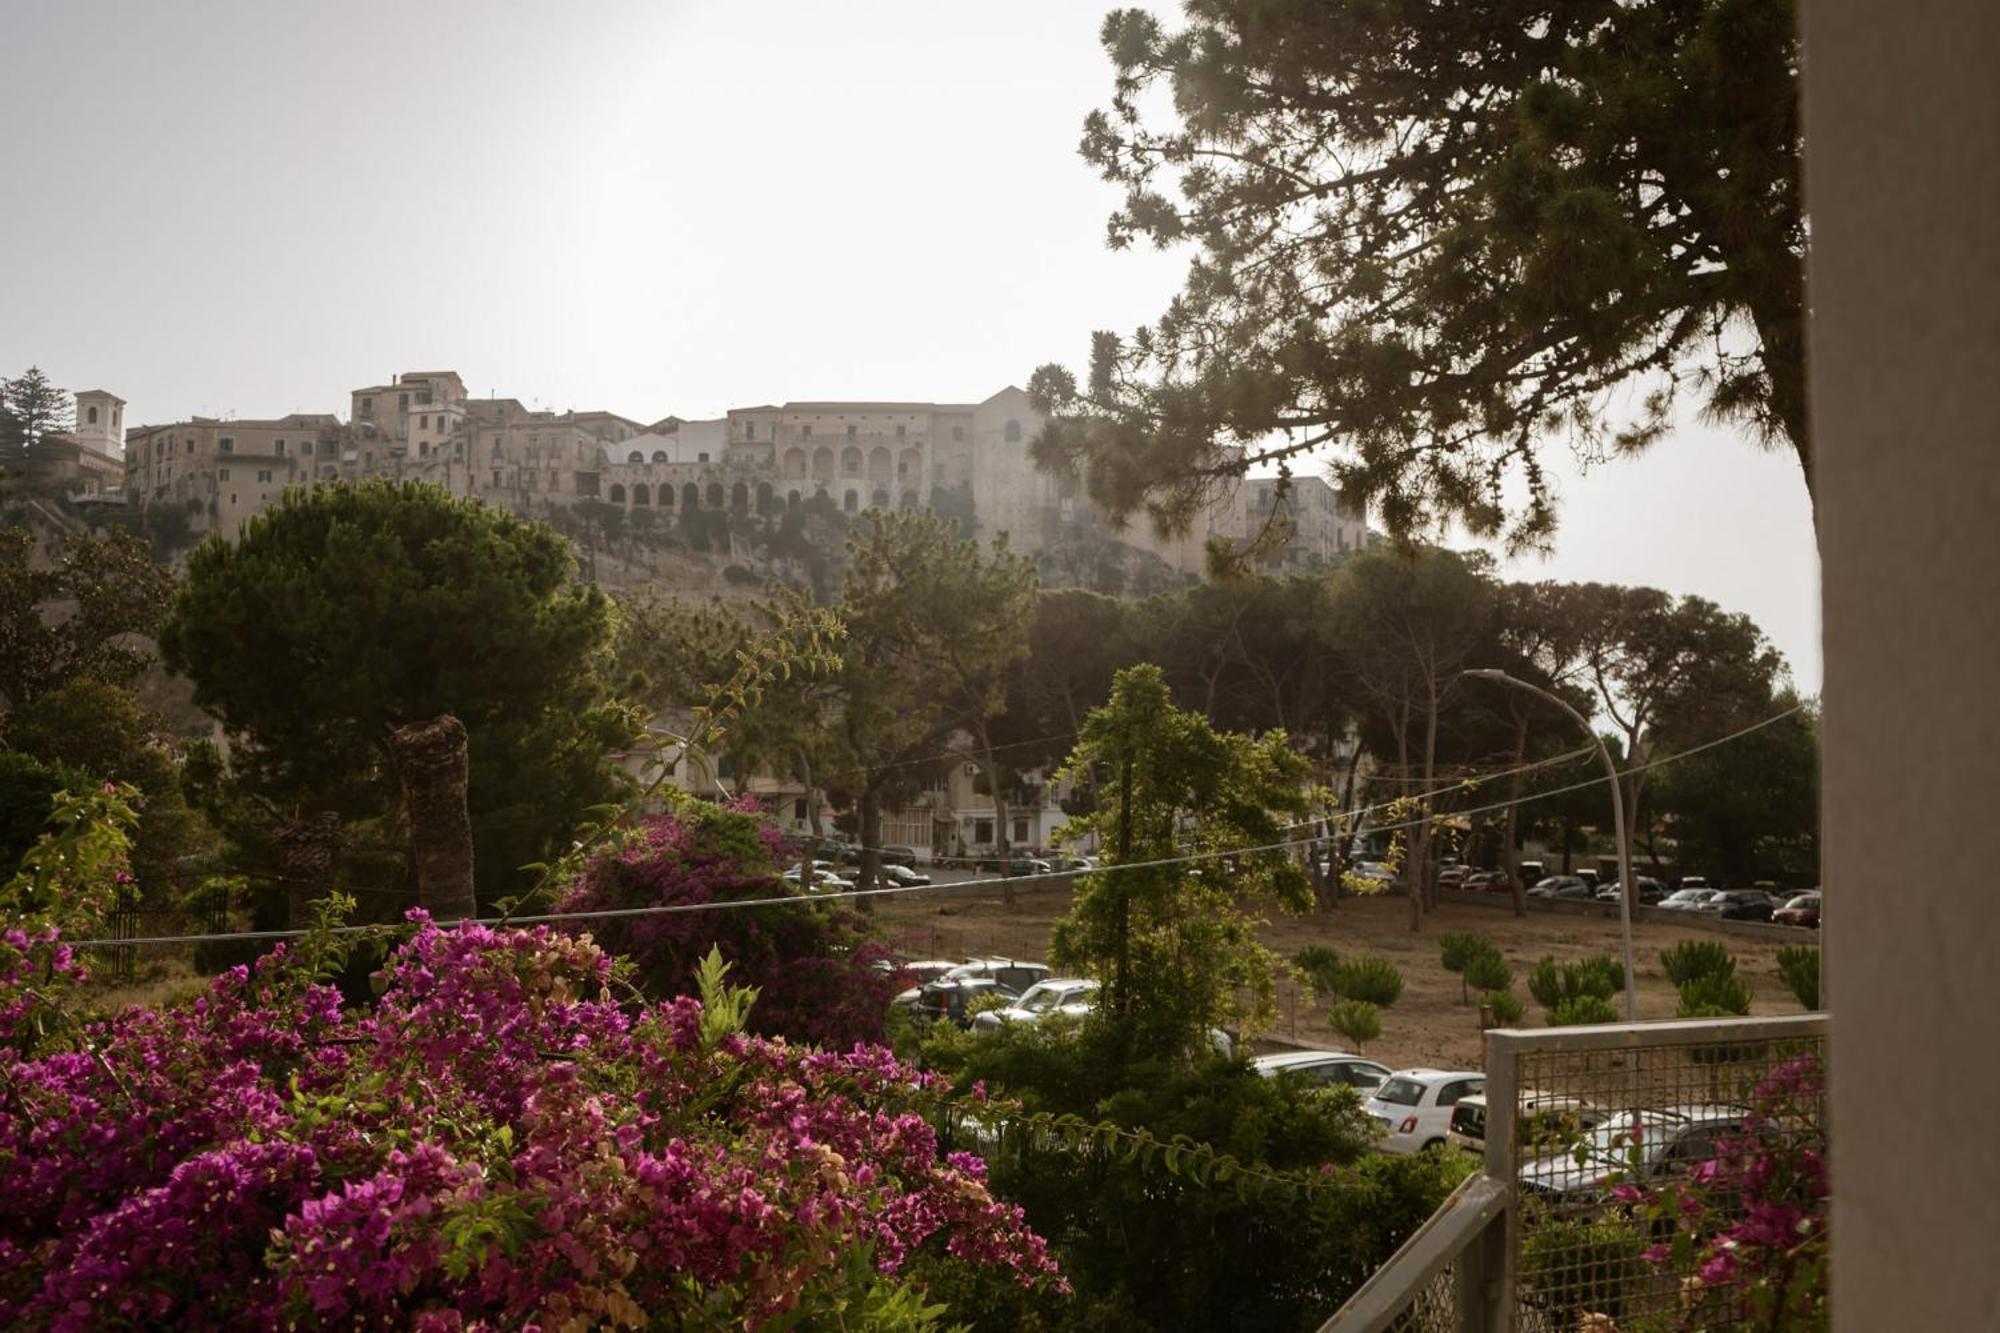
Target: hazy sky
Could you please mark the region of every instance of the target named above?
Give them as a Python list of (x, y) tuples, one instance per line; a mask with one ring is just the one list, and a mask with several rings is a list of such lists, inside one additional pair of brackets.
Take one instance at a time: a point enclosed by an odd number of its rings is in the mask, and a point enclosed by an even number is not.
[[(1050, 360), (1083, 361), (1090, 331), (1151, 320), (1178, 285), (1183, 257), (1105, 249), (1104, 220), (1116, 197), (1074, 153), (1084, 113), (1108, 101), (1110, 69), (1095, 38), (1106, 0), (864, 0), (571, 0), (387, 2), (0, 0), (0, 115), (16, 165), (0, 222), (0, 375), (38, 362), (60, 385), (116, 391), (135, 425), (205, 414), (347, 410), (347, 390), (407, 369), (457, 369), (476, 395), (495, 391), (549, 408), (606, 408), (646, 420), (791, 398), (979, 399)], [(1803, 689), (1819, 689), (1818, 572), (1809, 505), (1790, 457), (1758, 454), (1731, 433), (1691, 427), (1641, 461), (1557, 469), (1564, 503), (1556, 554), (1509, 563), (1515, 576), (1650, 583), (1752, 614), (1785, 652)]]

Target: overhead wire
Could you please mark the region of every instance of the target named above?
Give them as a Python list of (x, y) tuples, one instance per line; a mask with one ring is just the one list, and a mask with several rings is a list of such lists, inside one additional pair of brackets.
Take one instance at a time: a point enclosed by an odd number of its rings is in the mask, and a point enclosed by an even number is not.
[[(711, 911), (843, 901), (929, 892), (939, 894), (1010, 886), (1019, 888), (1022, 877), (1001, 876), (941, 884), (881, 886), (802, 895), (793, 892), (776, 896), (622, 908), (608, 908), (468, 920), (480, 925), (531, 925), (570, 921), (610, 920)], [(293, 939), (316, 933), (308, 929), (293, 929), (66, 941), (72, 948), (101, 948), (200, 944), (214, 942)], [(1312, 846), (1319, 838), (1286, 838), (1261, 845), (1208, 849), (1111, 866), (1080, 873), (1106, 874), (1158, 868)], [(1662, 767), (1735, 741), (1802, 711), (1806, 705), (1799, 704), (1728, 734), (1678, 752), (1619, 770), (1618, 779)], [(1607, 780), (1601, 777), (1454, 813), (1460, 817), (1487, 813), (1600, 785)], [(381, 934), (418, 929), (419, 923), (332, 926), (326, 934)], [(1394, 832), (1422, 826), (1428, 817), (1371, 827), (1370, 833)]]

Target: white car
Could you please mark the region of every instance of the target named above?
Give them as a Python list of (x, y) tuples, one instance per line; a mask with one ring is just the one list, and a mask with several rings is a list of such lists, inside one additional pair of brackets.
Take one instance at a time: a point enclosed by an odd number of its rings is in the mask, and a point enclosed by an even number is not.
[(1324, 1050), (1294, 1050), (1258, 1056), (1251, 1060), (1251, 1066), (1261, 1077), (1274, 1078), (1282, 1074), (1292, 1074), (1319, 1084), (1354, 1087), (1364, 1099), (1392, 1075), (1392, 1071), (1387, 1067), (1353, 1054)]
[(1482, 1071), (1449, 1071), (1427, 1068), (1414, 1068), (1396, 1072), (1374, 1090), (1362, 1109), (1381, 1125), (1386, 1135), (1379, 1149), (1390, 1154), (1406, 1154), (1445, 1145), (1454, 1107), (1465, 1097), (1485, 1091), (1485, 1077)]
[[(816, 869), (809, 890), (815, 893), (850, 891), (854, 886), (853, 882), (833, 873)], [(802, 871), (796, 866), (784, 871), (781, 878), (795, 888), (802, 884)]]
[(973, 1020), (973, 1028), (983, 1030), (995, 1030), (1006, 1024), (1022, 1022), (1038, 1022), (1054, 1013), (1085, 1015), (1093, 1007), (1099, 983), (1094, 980), (1075, 978), (1049, 978), (1033, 985), (1008, 1007), (979, 1013)]

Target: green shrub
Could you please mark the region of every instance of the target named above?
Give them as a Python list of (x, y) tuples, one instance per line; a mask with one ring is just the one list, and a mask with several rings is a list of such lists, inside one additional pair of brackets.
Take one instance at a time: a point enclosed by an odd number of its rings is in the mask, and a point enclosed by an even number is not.
[(1444, 932), (1439, 938), (1442, 965), (1446, 971), (1461, 975), (1461, 1003), (1470, 1003), (1465, 970), (1474, 959), (1484, 954), (1495, 952), (1493, 945), (1483, 937), (1469, 932)]
[(1333, 949), (1323, 946), (1308, 946), (1300, 950), (1294, 955), (1293, 962), (1319, 995), (1323, 996), (1337, 994), (1335, 980), (1340, 963), (1338, 955)]
[(1402, 993), (1404, 982), (1399, 970), (1385, 959), (1369, 956), (1343, 962), (1337, 965), (1334, 975), (1334, 993), (1347, 1000), (1363, 1001), (1378, 1006), (1392, 1006)]
[(1612, 1023), (1620, 1021), (1620, 1013), (1606, 998), (1590, 994), (1581, 994), (1565, 998), (1549, 1010), (1548, 1024), (1555, 1027)]
[(1803, 1008), (1810, 1011), (1820, 1009), (1820, 949), (1815, 946), (1785, 946), (1778, 951), (1777, 962), (1781, 976)]
[(1528, 984), (1531, 995), (1546, 1009), (1552, 1010), (1567, 1001), (1585, 997), (1607, 1000), (1624, 987), (1624, 972), (1621, 965), (1607, 956), (1597, 955), (1579, 961), (1559, 964), (1551, 957), (1544, 956), (1529, 974)]
[(1524, 1006), (1519, 998), (1504, 990), (1488, 990), (1482, 992), (1480, 998), (1481, 1027), (1510, 1027), (1520, 1023), (1524, 1015)]
[(1714, 1011), (1737, 1016), (1749, 1015), (1751, 999), (1748, 989), (1733, 974), (1698, 976), (1679, 986), (1680, 1003), (1677, 1015), (1684, 1018), (1715, 1016)]
[(1577, 992), (1607, 997), (1624, 989), (1626, 980), (1623, 965), (1612, 957), (1605, 955), (1592, 955), (1573, 965), (1586, 980), (1578, 987)]
[(1329, 1021), (1336, 1032), (1353, 1043), (1359, 1052), (1367, 1043), (1380, 1037), (1382, 1029), (1376, 1005), (1362, 1000), (1349, 999), (1333, 1006), (1329, 1014)]
[(1637, 1226), (1623, 1219), (1564, 1218), (1543, 1215), (1525, 1220), (1519, 1278), (1524, 1303), (1548, 1313), (1548, 1327), (1566, 1329), (1581, 1327), (1584, 1316), (1597, 1313), (1615, 1319), (1623, 1317), (1626, 1293), (1648, 1277), (1642, 1256), (1648, 1242)]
[(1511, 969), (1498, 952), (1489, 947), (1487, 951), (1477, 954), (1468, 961), (1463, 972), (1463, 980), (1472, 987), (1483, 992), (1506, 991), (1510, 989), (1512, 981)]
[(1699, 977), (1715, 975), (1734, 976), (1735, 960), (1726, 947), (1719, 942), (1706, 940), (1690, 941), (1681, 942), (1659, 953), (1661, 964), (1669, 979), (1678, 987)]

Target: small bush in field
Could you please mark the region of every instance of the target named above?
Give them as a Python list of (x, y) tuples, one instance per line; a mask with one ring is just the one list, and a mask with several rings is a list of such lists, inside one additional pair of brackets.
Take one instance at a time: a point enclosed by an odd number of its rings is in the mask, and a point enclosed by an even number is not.
[(1302, 948), (1294, 955), (1293, 962), (1319, 994), (1324, 996), (1336, 994), (1335, 978), (1340, 964), (1339, 955), (1331, 948), (1316, 945)]
[(1402, 993), (1404, 982), (1399, 970), (1385, 959), (1369, 956), (1342, 962), (1334, 973), (1334, 991), (1344, 999), (1364, 1001), (1377, 1006), (1392, 1006)]
[(1465, 981), (1472, 987), (1483, 992), (1506, 991), (1510, 989), (1512, 981), (1512, 970), (1498, 952), (1490, 949), (1474, 956), (1466, 965), (1463, 975)]
[(1815, 946), (1785, 946), (1778, 951), (1777, 959), (1780, 975), (1804, 1009), (1815, 1010), (1820, 1009), (1820, 949)]
[(1529, 973), (1528, 983), (1530, 994), (1546, 1009), (1552, 1010), (1566, 1001), (1589, 997), (1607, 1001), (1611, 995), (1624, 988), (1624, 972), (1622, 966), (1607, 956), (1597, 955), (1576, 962), (1558, 963), (1551, 957), (1544, 956)]
[(1508, 1027), (1520, 1023), (1524, 1015), (1524, 1006), (1521, 1000), (1510, 992), (1503, 990), (1489, 990), (1480, 993), (1480, 1010), (1482, 1027)]
[(1548, 1023), (1554, 1027), (1614, 1023), (1620, 1021), (1620, 1015), (1607, 999), (1595, 995), (1583, 994), (1565, 999), (1549, 1010)]
[(1348, 1000), (1333, 1006), (1329, 1014), (1330, 1022), (1335, 1031), (1354, 1044), (1357, 1051), (1363, 1050), (1367, 1042), (1378, 1039), (1382, 1031), (1377, 1006), (1366, 1001)]
[(1462, 984), (1462, 1003), (1469, 1003), (1465, 974), (1468, 964), (1481, 954), (1494, 952), (1494, 946), (1482, 936), (1466, 932), (1445, 932), (1439, 938), (1442, 965), (1447, 971), (1460, 975)]
[(1716, 1016), (1717, 1012), (1738, 1016), (1749, 1015), (1751, 1000), (1750, 993), (1741, 981), (1732, 975), (1707, 975), (1694, 978), (1679, 987), (1680, 1001), (1678, 1015), (1687, 1018)]
[(1721, 942), (1706, 940), (1687, 940), (1660, 952), (1660, 962), (1669, 979), (1678, 987), (1701, 976), (1734, 976), (1735, 959)]

